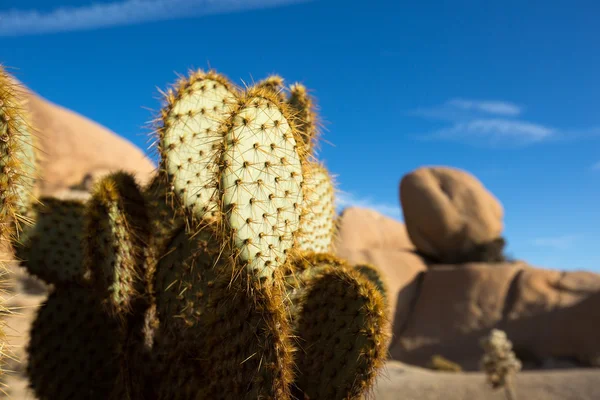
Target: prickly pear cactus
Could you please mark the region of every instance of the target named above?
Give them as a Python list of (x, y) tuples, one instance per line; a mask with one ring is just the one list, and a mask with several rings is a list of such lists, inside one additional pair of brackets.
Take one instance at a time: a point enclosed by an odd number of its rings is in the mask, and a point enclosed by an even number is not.
[(35, 198), (36, 160), (34, 134), (26, 109), (23, 95), (24, 91), (9, 75), (0, 65), (0, 205), (0, 238), (4, 240), (18, 234), (27, 222), (25, 215)]
[[(382, 366), (386, 356), (385, 352), (388, 345), (386, 309), (385, 301), (376, 287), (359, 272), (342, 261), (330, 255), (325, 256), (313, 254), (304, 256), (300, 263), (300, 282), (292, 292), (293, 330), (299, 341), (301, 348), (306, 346), (306, 350), (297, 352), (296, 362), (299, 372), (295, 382), (296, 395), (322, 399), (360, 399), (371, 387), (376, 374)], [(328, 263), (327, 258), (335, 262)], [(312, 267), (306, 268), (307, 263)]]
[(301, 140), (301, 144), (307, 153), (312, 153), (318, 137), (318, 119), (315, 105), (313, 100), (310, 96), (306, 87), (301, 84), (297, 83), (289, 87), (290, 94), (287, 102), (294, 116), (294, 122), (297, 126)]
[(325, 167), (315, 162), (307, 162), (305, 165), (305, 171), (306, 181), (304, 187), (305, 214), (300, 225), (300, 232), (298, 236), (299, 249), (303, 251), (307, 251), (319, 253), (324, 253), (332, 251), (334, 231), (335, 229), (334, 221), (335, 215), (335, 188), (331, 177)]
[(31, 329), (31, 336), (28, 348), (29, 357), (27, 372), (31, 387), (39, 400), (86, 399), (107, 399), (114, 386), (119, 373), (119, 364), (115, 355), (119, 353), (119, 342), (123, 339), (117, 322), (108, 316), (99, 298), (95, 297), (88, 287), (73, 284), (66, 290), (55, 290), (40, 309)]
[(28, 213), (37, 222), (15, 246), (26, 268), (56, 286), (54, 291), (39, 313), (33, 327), (28, 371), (35, 394), (41, 399), (98, 398), (113, 400), (264, 399), (357, 399), (367, 393), (385, 357), (386, 342), (385, 286), (377, 270), (368, 266), (353, 267), (330, 253), (334, 220), (334, 184), (326, 169), (311, 156), (316, 129), (314, 107), (302, 87), (293, 87), (287, 101), (281, 93), (283, 80), (273, 76), (242, 93), (218, 73), (197, 71), (167, 92), (158, 130), (161, 170), (143, 191), (130, 175), (122, 173), (109, 174), (95, 188), (88, 204), (48, 199)]
[(162, 168), (168, 180), (174, 205), (183, 209), (200, 220), (207, 217), (212, 217), (217, 211), (217, 183), (219, 159), (222, 151), (222, 136), (221, 126), (237, 100), (237, 89), (223, 76), (214, 72), (197, 71), (191, 74), (189, 78), (182, 78), (165, 96), (166, 105), (161, 112), (160, 125), (158, 129), (159, 139), (159, 149), (162, 161)]
[(85, 258), (84, 262), (91, 273), (91, 278), (107, 301), (110, 311), (117, 315), (123, 315), (132, 312), (132, 304), (145, 293), (145, 248), (150, 238), (150, 225), (144, 198), (139, 187), (131, 175), (121, 172), (112, 174), (101, 180), (95, 189), (87, 207), (86, 223)]
[(278, 267), (284, 265), (288, 251), (293, 248), (302, 212), (303, 196), (303, 186), (302, 154), (298, 154), (297, 136), (286, 109), (271, 92), (261, 89), (249, 91), (225, 123), (225, 148), (222, 158), (220, 186), (221, 206), (226, 221), (225, 225), (231, 234), (232, 244), (240, 263), (245, 264), (248, 270), (260, 278), (270, 278)]
[(32, 227), (28, 227), (14, 243), (15, 255), (28, 272), (39, 277), (47, 283), (57, 285), (75, 282), (82, 282), (85, 278), (86, 269), (84, 268), (83, 245), (85, 205), (78, 201), (43, 197), (33, 207), (31, 214), (36, 222)]

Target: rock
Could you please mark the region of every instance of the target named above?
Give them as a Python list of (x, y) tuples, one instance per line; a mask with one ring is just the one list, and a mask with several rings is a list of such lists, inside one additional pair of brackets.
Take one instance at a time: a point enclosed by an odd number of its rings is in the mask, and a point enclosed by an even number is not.
[(403, 223), (383, 215), (373, 210), (357, 207), (351, 207), (344, 209), (338, 218), (338, 227), (335, 240), (335, 247), (340, 254), (349, 249), (371, 249), (402, 250), (414, 250), (415, 248), (409, 238), (405, 227)]
[(596, 356), (600, 355), (600, 345), (595, 334), (600, 328), (600, 274), (581, 272), (561, 272), (532, 267), (522, 262), (492, 264), (474, 263), (455, 266), (433, 266), (425, 273), (417, 295), (417, 299), (405, 328), (400, 331), (394, 328), (398, 339), (389, 350), (393, 359), (425, 367), (432, 356), (439, 354), (458, 363), (466, 370), (478, 370), (482, 350), (479, 345), (479, 339), (494, 328), (505, 331), (512, 342), (517, 355), (526, 365), (541, 368), (550, 358), (562, 362), (577, 361), (581, 365), (592, 365)]
[(104, 127), (74, 112), (57, 105), (28, 90), (24, 90), (25, 95), (32, 118), (32, 124), (38, 131), (38, 147), (40, 151), (42, 179), (39, 186), (40, 195), (52, 195), (57, 192), (82, 183), (87, 176), (96, 179), (110, 172), (121, 170), (134, 173), (142, 184), (148, 181), (155, 167), (142, 151), (126, 140)]
[[(502, 400), (506, 398), (502, 390), (493, 391), (485, 383), (485, 374), (475, 372), (467, 373), (435, 372), (407, 366), (400, 363), (391, 361), (386, 364), (383, 373), (377, 378), (373, 397), (377, 400), (468, 400)], [(600, 371), (587, 369), (560, 371), (523, 371), (516, 375), (514, 386), (517, 399), (538, 400), (594, 400), (600, 398)]]
[(419, 251), (440, 263), (457, 263), (474, 260), (471, 254), (475, 247), (490, 243), (493, 249), (504, 243), (493, 242), (499, 239), (503, 230), (503, 207), (499, 202), (475, 177), (464, 171), (445, 167), (422, 167), (404, 176), (400, 183), (400, 198), (409, 237)]

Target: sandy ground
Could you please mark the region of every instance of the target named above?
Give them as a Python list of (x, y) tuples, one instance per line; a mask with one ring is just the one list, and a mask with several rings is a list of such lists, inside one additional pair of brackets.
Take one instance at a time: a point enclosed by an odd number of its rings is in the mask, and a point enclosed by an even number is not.
[[(373, 392), (375, 400), (504, 400), (503, 392), (495, 392), (486, 386), (483, 373), (450, 373), (436, 372), (391, 361), (387, 363), (383, 372), (379, 377)], [(25, 376), (26, 360), (26, 346), (30, 322), (34, 319), (37, 308), (46, 298), (46, 288), (37, 280), (28, 276), (21, 270), (13, 266), (12, 270), (15, 284), (14, 293), (8, 293), (8, 305), (14, 309), (15, 314), (7, 319), (7, 331), (11, 347), (20, 361), (10, 360), (8, 367), (13, 372), (4, 376), (2, 380), (7, 394), (0, 397), (15, 400), (34, 400), (35, 396), (27, 389), (27, 380)], [(600, 370), (584, 369), (571, 369), (569, 370), (555, 370), (544, 372), (521, 372), (514, 381), (518, 400), (600, 400)]]

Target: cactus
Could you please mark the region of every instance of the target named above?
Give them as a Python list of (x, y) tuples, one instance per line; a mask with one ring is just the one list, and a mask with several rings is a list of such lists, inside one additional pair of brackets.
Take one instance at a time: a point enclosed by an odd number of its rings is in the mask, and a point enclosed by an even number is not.
[[(25, 267), (56, 287), (34, 322), (28, 371), (35, 394), (42, 399), (93, 398), (138, 400), (148, 398), (180, 400), (218, 398), (287, 400), (293, 398), (357, 399), (367, 393), (385, 357), (387, 322), (384, 285), (377, 270), (366, 266), (353, 267), (331, 254), (334, 185), (325, 167), (314, 161), (298, 127), (299, 115), (272, 88), (283, 84), (270, 78), (242, 93), (218, 73), (197, 71), (168, 91), (157, 130), (161, 159), (160, 170), (148, 186), (141, 190), (131, 175), (114, 172), (98, 183), (86, 204), (48, 199), (30, 213), (37, 222), (17, 246)], [(72, 260), (64, 270), (59, 265), (66, 256)]]
[(295, 383), (296, 396), (304, 395), (309, 398), (346, 399), (360, 399), (371, 386), (376, 374), (382, 366), (389, 339), (387, 332), (386, 302), (373, 283), (345, 262), (331, 255), (308, 253), (295, 260), (291, 269), (298, 271), (299, 280), (293, 280), (291, 297), (294, 333), (298, 338), (298, 349), (296, 362), (300, 371)]
[(29, 116), (25, 109), (25, 105), (22, 94), (23, 90), (0, 65), (0, 168), (1, 172), (0, 177), (0, 240), (6, 240), (17, 236), (27, 223), (26, 214), (35, 198), (35, 183), (37, 171), (36, 166), (37, 161), (34, 141), (35, 135), (31, 125)]
[(71, 200), (60, 200), (55, 198), (41, 197), (39, 203), (34, 204), (30, 213), (36, 221), (35, 225), (26, 229), (14, 244), (15, 254), (17, 258), (30, 272), (48, 283), (57, 285), (83, 281), (86, 273), (83, 262), (84, 259), (82, 241), (84, 229), (84, 217), (85, 207), (82, 202)]
[(313, 100), (308, 94), (307, 88), (301, 84), (297, 83), (289, 87), (290, 94), (287, 102), (295, 117), (294, 121), (298, 127), (299, 135), (302, 139), (301, 144), (307, 153), (313, 153), (313, 149), (318, 139), (319, 134), (318, 129), (319, 120), (317, 116), (316, 107)]
[(324, 166), (314, 162), (306, 162), (306, 183), (304, 186), (306, 215), (303, 219), (300, 227), (299, 242), (299, 246), (300, 250), (320, 253), (324, 253), (332, 251), (333, 239), (335, 227), (334, 223), (335, 213), (335, 189), (333, 181), (328, 172)]
[(277, 75), (271, 75), (266, 78), (256, 83), (254, 87), (256, 88), (265, 89), (270, 91), (277, 96), (279, 100), (284, 100), (285, 96), (284, 91), (284, 80), (281, 76)]

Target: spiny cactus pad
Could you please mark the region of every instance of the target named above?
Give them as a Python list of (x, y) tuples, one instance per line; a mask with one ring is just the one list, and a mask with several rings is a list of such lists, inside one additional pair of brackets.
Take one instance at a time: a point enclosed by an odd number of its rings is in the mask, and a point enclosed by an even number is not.
[(284, 80), (281, 76), (277, 75), (271, 75), (255, 84), (255, 88), (259, 88), (268, 90), (275, 94), (279, 99), (284, 100), (284, 91), (283, 93), (284, 85)]
[(217, 210), (216, 198), (218, 163), (221, 152), (223, 137), (219, 127), (229, 114), (236, 101), (236, 90), (226, 78), (214, 72), (197, 71), (188, 78), (182, 78), (174, 89), (169, 90), (166, 96), (167, 105), (162, 111), (161, 126), (158, 130), (160, 137), (160, 150), (164, 169), (169, 179), (174, 196), (177, 202), (199, 219), (213, 215)]
[(36, 154), (34, 146), (34, 133), (27, 114), (23, 98), (23, 90), (0, 65), (0, 239), (6, 239), (19, 232), (26, 221), (24, 215), (34, 200), (34, 190), (36, 174)]
[(355, 265), (354, 268), (356, 270), (375, 285), (375, 286), (381, 294), (383, 298), (387, 301), (388, 297), (388, 290), (387, 285), (381, 273), (378, 268), (373, 265), (369, 264), (362, 264), (358, 265)]
[(196, 327), (206, 312), (206, 299), (214, 283), (216, 273), (214, 264), (218, 258), (219, 250), (218, 243), (215, 243), (215, 235), (209, 225), (192, 235), (182, 226), (173, 236), (157, 266), (154, 281), (154, 286), (158, 317), (161, 322), (161, 331), (169, 335), (176, 335), (189, 328)]
[(141, 296), (145, 289), (145, 247), (149, 240), (150, 232), (149, 219), (144, 199), (132, 175), (120, 172), (104, 177), (95, 188), (91, 199), (87, 207), (86, 223), (85, 260), (91, 273), (92, 280), (111, 306), (111, 310), (117, 315), (122, 315), (131, 311), (132, 302)]
[(385, 305), (382, 297), (372, 283), (363, 277), (359, 272), (347, 267), (333, 266), (320, 266), (310, 273), (305, 272), (300, 295), (293, 300), (298, 303), (293, 325), (299, 348), (296, 360), (299, 372), (296, 382), (296, 389), (309, 398), (328, 399), (360, 399), (370, 389), (376, 374), (386, 358), (385, 351), (387, 344)]
[(333, 181), (326, 168), (320, 164), (312, 162), (307, 162), (305, 168), (305, 174), (304, 197), (306, 213), (303, 218), (300, 226), (301, 232), (298, 238), (300, 250), (325, 253), (331, 251), (335, 226), (334, 225), (334, 219), (336, 214), (335, 207), (335, 190)]
[(312, 154), (314, 146), (318, 138), (318, 119), (316, 109), (313, 99), (309, 95), (307, 89), (304, 85), (297, 83), (290, 86), (290, 94), (288, 100), (288, 104), (294, 116), (294, 121), (299, 131), (299, 135), (302, 140), (300, 143), (305, 149), (307, 153)]
[(50, 284), (65, 284), (71, 282), (82, 282), (86, 272), (83, 261), (83, 252), (84, 218), (85, 204), (72, 200), (61, 200), (53, 198), (41, 198), (39, 203), (34, 204), (32, 215), (36, 222), (33, 226), (27, 227), (14, 246), (16, 256), (28, 271)]
[(237, 249), (240, 262), (247, 263), (248, 269), (261, 278), (270, 277), (275, 270), (285, 262), (286, 254), (294, 245), (294, 236), (299, 226), (303, 196), (302, 190), (303, 176), (301, 157), (298, 153), (294, 128), (290, 125), (286, 109), (280, 105), (276, 97), (271, 93), (264, 90), (250, 90), (226, 124), (225, 150), (223, 156), (221, 176), (222, 208), (226, 213), (227, 224), (233, 235), (233, 247)]
[(118, 363), (117, 356), (121, 339), (117, 322), (108, 317), (98, 299), (91, 294), (90, 288), (83, 286), (73, 285), (66, 290), (55, 290), (39, 311), (31, 330), (31, 337), (28, 349), (29, 357), (27, 372), (31, 386), (39, 400), (60, 400), (75, 399), (106, 400), (113, 387), (118, 374)]

